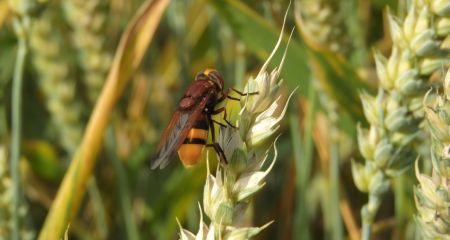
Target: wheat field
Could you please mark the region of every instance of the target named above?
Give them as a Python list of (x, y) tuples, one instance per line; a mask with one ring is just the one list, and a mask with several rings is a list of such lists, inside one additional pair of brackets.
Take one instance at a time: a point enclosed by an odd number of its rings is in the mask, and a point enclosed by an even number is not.
[[(178, 0), (65, 0), (0, 0), (0, 240), (37, 239), (208, 239), (353, 239), (450, 239), (450, 76), (449, 65), (450, 0), (259, 0)], [(197, 80), (213, 84), (196, 99), (185, 92)], [(200, 116), (205, 116), (206, 132), (193, 146), (188, 135), (196, 133)], [(199, 156), (194, 164), (179, 161), (178, 148), (181, 156)], [(183, 96), (193, 101), (192, 110), (183, 110)]]

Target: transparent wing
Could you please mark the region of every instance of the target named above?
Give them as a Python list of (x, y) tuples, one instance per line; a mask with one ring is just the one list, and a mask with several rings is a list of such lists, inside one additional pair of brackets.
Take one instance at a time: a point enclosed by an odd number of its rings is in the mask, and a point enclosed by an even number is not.
[(171, 159), (173, 159), (175, 154), (185, 139), (189, 131), (192, 127), (196, 120), (202, 112), (205, 106), (207, 101), (207, 97), (205, 97), (198, 105), (191, 110), (185, 111), (177, 111), (173, 116), (168, 126), (164, 131), (160, 142), (157, 148), (156, 152), (150, 160), (151, 168), (154, 169), (158, 167), (161, 169), (165, 167), (169, 164)]

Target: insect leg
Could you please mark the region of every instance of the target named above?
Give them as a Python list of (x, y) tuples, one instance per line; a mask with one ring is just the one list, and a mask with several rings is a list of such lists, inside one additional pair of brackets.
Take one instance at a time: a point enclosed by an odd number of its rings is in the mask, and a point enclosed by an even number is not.
[(249, 93), (245, 93), (241, 92), (238, 90), (234, 88), (232, 88), (230, 89), (242, 96), (253, 95), (257, 95), (258, 93), (258, 91)]
[(211, 120), (211, 122), (219, 125), (223, 127), (227, 127), (228, 126), (215, 120)]
[(230, 90), (231, 89), (229, 89), (225, 91), (220, 98), (217, 99), (218, 104), (219, 103), (225, 100), (226, 98), (236, 100), (240, 100), (233, 97), (231, 97), (229, 96)]
[(238, 98), (227, 96), (227, 98), (231, 100), (240, 101), (240, 98)]
[(237, 98), (229, 96), (229, 94), (231, 90), (235, 92), (241, 96), (253, 95), (257, 95), (258, 93), (259, 92), (244, 93), (234, 88), (231, 88), (223, 95), (227, 98), (231, 100), (239, 101), (242, 99), (238, 98)]
[(223, 151), (221, 147), (218, 143), (212, 143), (210, 144), (206, 144), (206, 147), (213, 147), (213, 148), (215, 151), (219, 156), (220, 160), (224, 162), (226, 164), (228, 164), (228, 162)]
[(222, 102), (225, 98), (227, 98), (229, 91), (228, 91), (222, 95), (217, 101), (218, 103)]
[[(237, 128), (237, 127), (230, 123), (228, 119), (227, 118), (227, 112), (225, 107), (221, 107), (221, 108), (215, 110), (210, 114), (215, 115), (216, 115), (222, 112), (224, 112), (223, 119), (229, 126), (233, 128)], [(222, 126), (224, 125), (220, 124), (218, 124)], [(217, 123), (219, 122), (214, 121)]]
[[(205, 146), (209, 147), (213, 147), (216, 152), (219, 156), (220, 160), (227, 164), (228, 162), (226, 159), (226, 157), (221, 147), (216, 141), (215, 133), (214, 122), (211, 117), (212, 116), (208, 114), (207, 119), (208, 119), (211, 131), (212, 142), (213, 142), (212, 144), (208, 144)], [(217, 124), (221, 125), (220, 123)]]

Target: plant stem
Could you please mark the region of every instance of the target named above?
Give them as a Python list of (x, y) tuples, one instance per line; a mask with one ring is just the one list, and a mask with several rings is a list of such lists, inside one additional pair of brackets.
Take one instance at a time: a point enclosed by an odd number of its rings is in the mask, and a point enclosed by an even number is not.
[[(20, 226), (19, 209), (21, 199), (20, 178), (19, 164), (21, 139), (21, 114), (22, 90), (23, 74), (27, 51), (27, 47), (25, 34), (18, 34), (18, 47), (12, 86), (12, 103), (11, 107), (12, 111), (11, 122), (12, 125), (11, 130), (11, 144), (10, 169), (12, 181), (12, 223), (11, 227), (12, 239), (17, 240), (19, 239)], [(16, 23), (20, 25), (24, 19), (21, 19)]]
[(94, 218), (96, 224), (97, 232), (98, 230), (98, 235), (100, 239), (106, 239), (108, 235), (108, 227), (106, 218), (105, 207), (103, 203), (102, 199), (96, 180), (94, 176), (91, 176), (91, 177), (88, 182), (88, 185), (87, 189), (89, 194), (90, 200), (92, 204), (92, 208), (95, 213)]
[[(332, 135), (337, 135), (337, 131), (336, 124), (338, 123), (331, 121), (331, 131), (330, 154), (330, 187), (331, 192), (330, 194), (332, 199), (330, 201), (333, 206), (330, 210), (332, 211), (331, 216), (332, 217), (331, 221), (332, 239), (339, 240), (343, 239), (342, 218), (341, 220), (339, 202), (340, 204), (339, 189), (339, 156), (338, 141), (337, 136)], [(337, 114), (336, 112), (329, 114)]]
[(113, 128), (110, 127), (107, 132), (107, 137), (105, 140), (108, 152), (113, 153), (110, 157), (111, 157), (113, 167), (116, 174), (117, 180), (116, 180), (119, 196), (120, 207), (125, 224), (127, 239), (134, 240), (140, 239), (138, 229), (135, 227), (137, 226), (133, 218), (132, 211), (132, 207), (130, 193), (128, 190), (128, 184), (126, 174), (121, 162), (117, 157), (114, 150), (117, 149), (115, 140), (113, 132)]
[(295, 215), (295, 220), (294, 237), (301, 239), (311, 239), (311, 235), (309, 225), (306, 202), (306, 195), (312, 163), (313, 143), (312, 137), (315, 118), (317, 99), (317, 94), (316, 87), (313, 84), (309, 85), (308, 94), (309, 104), (305, 119), (305, 132), (302, 140), (299, 135), (301, 134), (300, 129), (301, 129), (296, 119), (291, 118), (291, 123), (292, 137), (294, 145), (294, 149), (297, 149), (294, 154), (296, 162), (297, 179), (297, 187), (298, 201), (297, 205), (298, 209)]
[(363, 221), (362, 234), (362, 240), (370, 240), (371, 230), (371, 223), (370, 223)]
[(314, 125), (316, 118), (316, 107), (318, 99), (317, 98), (317, 90), (315, 85), (311, 84), (308, 91), (308, 99), (310, 103), (309, 106), (305, 124), (305, 133), (303, 141), (304, 145), (304, 158), (305, 160), (303, 168), (302, 181), (305, 187), (310, 175), (311, 168), (314, 148), (313, 141), (313, 131)]
[[(407, 181), (405, 175), (400, 175), (394, 180), (394, 184), (393, 189), (394, 187), (395, 205), (395, 215), (397, 222), (397, 227), (393, 233), (394, 239), (405, 239), (404, 234), (406, 231), (406, 223), (408, 216), (408, 206), (406, 203), (408, 198), (407, 193), (407, 187), (411, 187), (406, 184)], [(414, 196), (410, 196), (411, 198)]]
[(306, 239), (310, 238), (309, 230), (307, 222), (308, 222), (306, 210), (305, 198), (304, 190), (302, 182), (300, 175), (303, 167), (302, 162), (302, 149), (298, 146), (302, 146), (300, 134), (301, 134), (301, 129), (299, 125), (299, 120), (297, 115), (292, 114), (290, 117), (291, 139), (292, 139), (296, 170), (297, 176), (296, 175), (297, 199), (297, 209), (295, 214), (294, 237)]

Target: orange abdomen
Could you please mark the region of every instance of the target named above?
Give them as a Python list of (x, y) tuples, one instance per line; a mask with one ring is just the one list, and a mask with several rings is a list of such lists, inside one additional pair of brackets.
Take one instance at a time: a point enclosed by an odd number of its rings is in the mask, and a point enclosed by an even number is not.
[(208, 130), (197, 128), (190, 129), (184, 142), (178, 150), (178, 154), (181, 161), (185, 167), (190, 167), (198, 163), (199, 160), (202, 153), (207, 140), (208, 134)]

